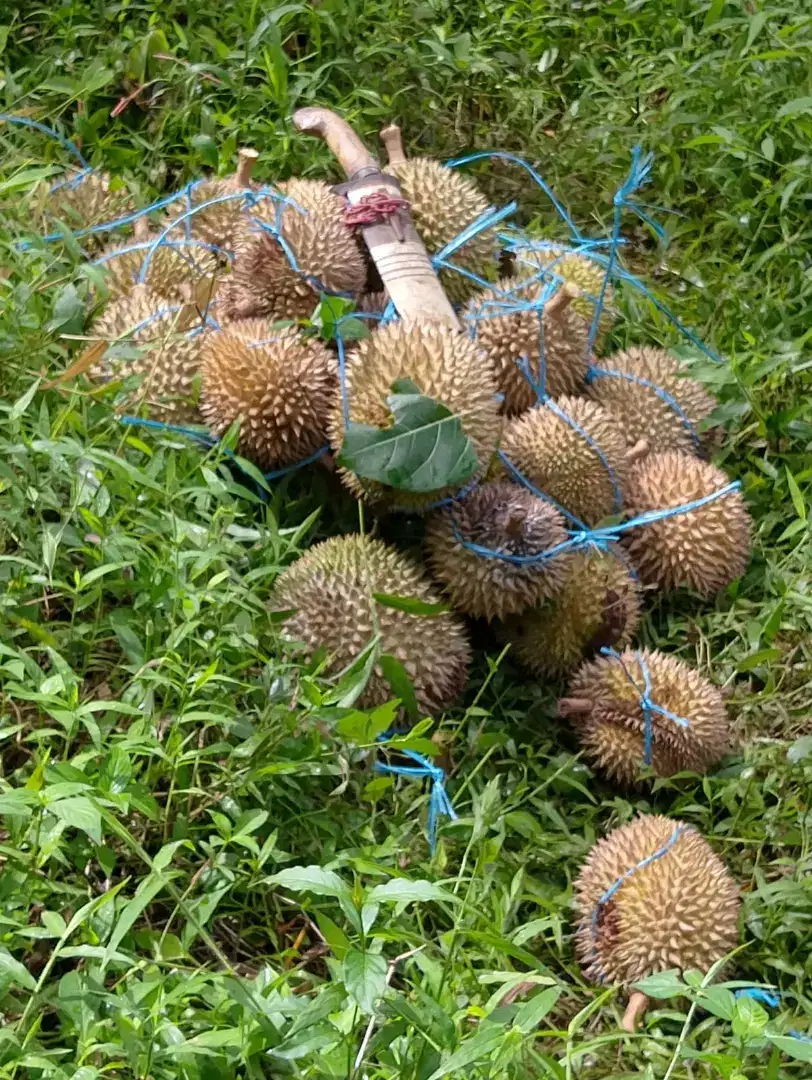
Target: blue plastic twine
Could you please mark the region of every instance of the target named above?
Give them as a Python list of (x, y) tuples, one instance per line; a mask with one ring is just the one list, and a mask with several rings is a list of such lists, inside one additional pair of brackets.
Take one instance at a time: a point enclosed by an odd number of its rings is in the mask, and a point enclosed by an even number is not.
[(27, 127), (42, 133), (58, 142), (72, 154), (76, 157), (85, 172), (92, 171), (91, 167), (75, 144), (55, 130), (39, 122), (20, 116), (16, 116), (0, 112), (0, 121)]
[(615, 881), (602, 895), (596, 904), (593, 913), (591, 923), (591, 932), (593, 943), (593, 958), (600, 972), (600, 980), (605, 981), (605, 975), (600, 967), (598, 949), (599, 925), (600, 915), (603, 909), (613, 898), (625, 882), (634, 875), (665, 856), (672, 848), (686, 829), (685, 825), (681, 824), (676, 827), (666, 843), (650, 855), (641, 860), (618, 877)]
[(603, 647), (599, 650), (603, 656), (614, 659), (619, 663), (628, 681), (637, 691), (640, 696), (640, 705), (644, 719), (644, 762), (647, 766), (651, 765), (654, 737), (653, 714), (656, 713), (670, 720), (684, 729), (690, 728), (690, 721), (655, 703), (651, 698), (652, 687), (649, 670), (641, 652), (637, 650), (634, 654), (644, 680), (644, 688), (640, 687), (626, 666), (621, 655), (610, 647)]
[(673, 396), (661, 387), (644, 377), (613, 369), (609, 369), (594, 365), (590, 365), (587, 375), (587, 382), (591, 382), (596, 378), (608, 377), (619, 378), (650, 389), (673, 410), (680, 420), (692, 440), (696, 449), (702, 449), (701, 440), (693, 423)]
[[(778, 1008), (782, 1002), (780, 992), (765, 988), (753, 986), (735, 990), (734, 995), (736, 999), (744, 997), (758, 1001), (772, 1008)], [(812, 1035), (800, 1031), (796, 1029), (788, 1029), (787, 1037), (808, 1044), (812, 1043)]]
[[(397, 752), (415, 762), (415, 766), (400, 766), (382, 762), (375, 762), (375, 770), (382, 773), (418, 779), (430, 779), (431, 783), (427, 831), (430, 852), (433, 856), (436, 852), (438, 824), (440, 816), (446, 816), (452, 821), (456, 821), (458, 816), (451, 803), (445, 788), (446, 779), (444, 770), (419, 753), (406, 749), (397, 749)], [(390, 736), (384, 734), (378, 740), (382, 741)]]

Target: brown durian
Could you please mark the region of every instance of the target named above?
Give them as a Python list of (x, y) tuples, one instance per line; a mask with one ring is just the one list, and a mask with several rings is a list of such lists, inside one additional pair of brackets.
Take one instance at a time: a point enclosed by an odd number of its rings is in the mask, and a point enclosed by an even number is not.
[[(192, 209), (196, 211), (173, 226), (167, 238), (173, 240), (192, 238), (227, 252), (234, 251), (237, 236), (249, 207), (246, 198), (226, 198), (248, 190), (257, 191), (259, 186), (249, 179), (258, 154), (254, 149), (242, 148), (238, 154), (238, 168), (232, 176), (210, 179), (195, 183), (188, 194), (167, 206), (162, 230)], [(224, 200), (205, 207), (202, 205), (216, 199)]]
[[(49, 189), (44, 201), (44, 211), (46, 218), (62, 221), (72, 229), (76, 231), (111, 222), (127, 215), (133, 210), (132, 197), (125, 186), (111, 187), (112, 179), (108, 174), (94, 171), (85, 174), (72, 170), (63, 181), (58, 182)], [(86, 248), (93, 248), (102, 242), (102, 234), (89, 234), (81, 238), (81, 245)]]
[(556, 594), (537, 606), (505, 621), (505, 633), (517, 663), (540, 678), (555, 678), (568, 673), (578, 666), (586, 655), (592, 655), (604, 646), (624, 647), (631, 642), (640, 617), (640, 592), (636, 581), (622, 560), (610, 552), (579, 551), (567, 569), (563, 584)]
[[(520, 415), (538, 403), (539, 397), (519, 365), (526, 360), (532, 377), (542, 390), (553, 397), (580, 393), (584, 388), (589, 363), (588, 348), (588, 329), (583, 319), (571, 309), (572, 290), (562, 288), (542, 306), (543, 285), (534, 280), (522, 285), (509, 278), (500, 280), (492, 290), (484, 291), (472, 300), (464, 316), (471, 332), (495, 368), (499, 393), (504, 395), (503, 411), (510, 416)], [(534, 302), (537, 307), (516, 311), (510, 308)]]
[(462, 540), (502, 554), (524, 557), (536, 555), (549, 551), (567, 540), (565, 522), (559, 512), (521, 486), (504, 480), (483, 485), (450, 506), (434, 512), (428, 522), (426, 538), (429, 566), (435, 578), (441, 581), (454, 607), (468, 615), (490, 619), (516, 614), (554, 594), (562, 584), (572, 556), (563, 553), (534, 563), (519, 564), (473, 552), (463, 546)]
[[(387, 594), (431, 604), (441, 601), (419, 565), (381, 541), (357, 534), (332, 538), (315, 545), (280, 575), (273, 590), (272, 605), (276, 611), (294, 610), (283, 624), (286, 639), (305, 643), (307, 657), (324, 649), (330, 674), (337, 674), (351, 665), (378, 634), (380, 654), (392, 656), (404, 667), (412, 683), (420, 710), (431, 715), (448, 707), (465, 686), (471, 654), (464, 627), (457, 617), (448, 613), (430, 617), (420, 616), (377, 602), (372, 594)], [(373, 708), (396, 696), (380, 666), (376, 665), (357, 705), (362, 708)]]
[(235, 421), (240, 420), (239, 453), (253, 461), (264, 471), (291, 466), (313, 454), (327, 442), (326, 430), (337, 387), (335, 359), (325, 345), (294, 328), (274, 329), (268, 320), (252, 319), (232, 323), (218, 333), (207, 336), (203, 349), (200, 411), (215, 434), (223, 435)]
[[(666, 350), (647, 346), (633, 346), (598, 362), (589, 384), (590, 396), (614, 416), (631, 443), (643, 436), (656, 451), (676, 450), (695, 454), (714, 440), (709, 432), (701, 436), (697, 432), (697, 425), (711, 414), (717, 403), (699, 382), (682, 374), (678, 360)], [(668, 401), (669, 397), (677, 404), (677, 409)]]
[(578, 519), (592, 526), (621, 510), (623, 491), (629, 472), (629, 449), (622, 430), (610, 414), (589, 399), (568, 396), (540, 406), (506, 423), (500, 448), (515, 468), (537, 489), (548, 495)]
[[(603, 983), (617, 983), (628, 986), (658, 972), (673, 969), (707, 971), (738, 944), (739, 889), (723, 863), (693, 826), (658, 815), (641, 815), (604, 837), (593, 847), (575, 883), (577, 920), (574, 947), (587, 978)], [(623, 1024), (633, 1031), (636, 1019), (649, 1000), (639, 993), (633, 994)]]
[(174, 421), (199, 419), (193, 400), (195, 393), (194, 382), (199, 370), (204, 332), (201, 326), (190, 329), (199, 318), (193, 308), (173, 304), (140, 285), (131, 294), (110, 302), (91, 326), (93, 336), (112, 345), (129, 344), (144, 347), (139, 357), (118, 358), (114, 351), (107, 350), (88, 371), (91, 378), (105, 382), (134, 375), (144, 375), (138, 387), (126, 400), (127, 408), (134, 409), (146, 405), (151, 416)]
[(649, 673), (650, 688), (647, 696), (652, 703), (687, 722), (686, 727), (655, 709), (651, 710), (651, 765), (655, 774), (662, 777), (686, 770), (704, 772), (719, 760), (729, 748), (730, 734), (723, 697), (719, 690), (688, 665), (659, 651), (626, 649), (619, 657), (603, 656), (583, 664), (570, 682), (568, 696), (559, 702), (559, 715), (571, 718), (588, 759), (611, 779), (625, 785), (633, 784), (639, 777), (645, 754), (646, 718), (641, 699), (646, 690), (645, 670)]
[[(751, 520), (740, 491), (734, 490), (703, 506), (634, 528), (626, 533), (625, 544), (642, 580), (668, 591), (685, 585), (704, 596), (712, 596), (743, 574), (749, 561)], [(631, 471), (626, 490), (626, 507), (632, 517), (654, 510), (679, 507), (710, 495), (726, 486), (730, 480), (720, 468), (675, 450), (651, 455), (636, 463)]]
[[(346, 391), (350, 421), (385, 428), (392, 420), (387, 398), (396, 379), (411, 379), (424, 394), (445, 406), (459, 418), (463, 431), (471, 441), (478, 460), (478, 469), (471, 480), (483, 476), (497, 447), (501, 426), (491, 368), (474, 343), (465, 335), (445, 326), (428, 324), (392, 323), (378, 326), (366, 339), (360, 341), (347, 362)], [(423, 494), (389, 488), (375, 481), (360, 478), (343, 468), (340, 475), (353, 492), (386, 509), (422, 511), (443, 498), (456, 494), (452, 487)], [(330, 441), (334, 451), (339, 451), (344, 440), (345, 424), (341, 398), (337, 397), (330, 427)]]
[[(319, 292), (358, 294), (364, 289), (367, 271), (353, 233), (344, 222), (344, 201), (322, 181), (292, 180), (279, 185), (279, 191), (289, 202), (268, 197), (261, 200), (246, 213), (237, 240), (233, 272), (223, 291), (223, 310), (229, 319), (264, 316), (273, 320), (302, 319), (309, 317), (319, 302)], [(287, 249), (272, 234), (269, 229), (278, 230)], [(294, 257), (296, 270), (290, 262), (288, 252)]]
[[(386, 170), (398, 180), (404, 198), (409, 201), (414, 224), (430, 255), (436, 254), (490, 209), (488, 201), (468, 177), (431, 159), (421, 157), (406, 159), (400, 139), (399, 129), (392, 125), (380, 132), (389, 152), (389, 160)], [(493, 280), (497, 273), (499, 249), (495, 228), (489, 228), (480, 232), (450, 256), (449, 261), (484, 280)], [(451, 302), (462, 302), (478, 290), (479, 284), (454, 269), (442, 268), (438, 277)]]
[[(153, 249), (152, 242), (157, 238), (139, 231), (133, 241), (107, 248), (95, 262), (104, 269), (108, 287), (113, 296), (126, 296), (141, 284), (160, 297), (180, 304), (192, 299), (199, 284), (206, 279), (213, 279), (218, 271), (217, 259), (206, 247), (180, 241), (175, 244), (162, 244)], [(143, 283), (141, 277), (145, 261), (149, 257)]]
[[(577, 288), (580, 295), (573, 301), (572, 308), (591, 327), (597, 303), (601, 295), (606, 271), (604, 266), (582, 253), (569, 251), (557, 245), (533, 243), (518, 249), (519, 263), (517, 270), (520, 275), (527, 272), (528, 265), (534, 265), (549, 271)], [(614, 291), (609, 283), (603, 293), (603, 304), (598, 324), (598, 333), (595, 344), (599, 345), (604, 336), (611, 330), (613, 321)]]

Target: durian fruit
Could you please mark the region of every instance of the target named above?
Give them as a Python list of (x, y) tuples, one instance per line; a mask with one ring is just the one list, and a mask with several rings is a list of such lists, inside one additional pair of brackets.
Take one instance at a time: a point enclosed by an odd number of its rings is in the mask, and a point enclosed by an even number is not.
[[(614, 418), (596, 403), (584, 398), (565, 396), (550, 404), (544, 404), (508, 422), (505, 427), (501, 449), (526, 480), (582, 521), (592, 526), (620, 510), (619, 501), (629, 474), (629, 450), (624, 433)], [(565, 414), (573, 423), (568, 423), (561, 415)]]
[[(664, 349), (647, 346), (633, 346), (598, 361), (598, 371), (605, 370), (608, 374), (596, 374), (590, 379), (589, 390), (590, 396), (610, 412), (633, 441), (642, 436), (658, 451), (673, 450), (694, 453), (709, 442), (709, 433), (704, 433), (700, 440), (696, 432), (696, 425), (711, 414), (717, 402), (697, 380), (682, 375), (679, 361)], [(655, 386), (675, 401), (681, 413), (659, 394)]]
[[(419, 565), (381, 541), (357, 534), (332, 538), (315, 545), (282, 573), (275, 585), (271, 601), (275, 611), (294, 609), (283, 625), (286, 639), (303, 642), (308, 658), (318, 650), (325, 650), (329, 673), (338, 674), (352, 664), (378, 634), (380, 654), (393, 656), (403, 665), (413, 685), (419, 709), (432, 715), (450, 705), (466, 684), (471, 653), (465, 630), (458, 618), (448, 612), (432, 617), (421, 616), (376, 602), (373, 594), (387, 594), (431, 604), (441, 600)], [(380, 667), (376, 666), (357, 704), (363, 709), (378, 706), (395, 696)]]
[(604, 646), (624, 647), (632, 641), (640, 616), (640, 591), (637, 582), (623, 561), (613, 552), (578, 551), (567, 569), (563, 585), (554, 595), (535, 607), (505, 621), (505, 633), (517, 662), (535, 676), (542, 678), (556, 678), (568, 673), (578, 666), (586, 655), (592, 655)]
[(266, 471), (293, 465), (314, 453), (325, 444), (327, 423), (336, 393), (336, 364), (332, 353), (318, 339), (306, 337), (296, 328), (275, 329), (268, 320), (253, 319), (236, 322), (209, 336), (204, 344), (202, 362), (201, 412), (214, 433), (221, 436), (240, 418), (239, 452)]
[[(289, 202), (266, 197), (246, 211), (236, 241), (236, 257), (231, 278), (223, 292), (223, 310), (230, 319), (265, 316), (275, 320), (308, 318), (318, 304), (320, 292), (358, 294), (364, 289), (367, 271), (353, 233), (344, 222), (344, 201), (322, 181), (295, 179), (279, 185), (279, 191)], [(269, 229), (278, 231), (285, 244), (280, 243)], [(293, 255), (296, 269), (290, 262), (288, 252)]]
[[(419, 157), (407, 159), (404, 154), (399, 130), (396, 125), (391, 125), (380, 133), (388, 149), (389, 159), (386, 171), (398, 179), (403, 197), (409, 201), (414, 224), (430, 255), (437, 253), (485, 213), (489, 207), (488, 201), (468, 177), (431, 159)], [(494, 227), (480, 232), (450, 256), (450, 262), (486, 280), (494, 280), (498, 267), (499, 247)], [(451, 302), (463, 302), (480, 288), (476, 282), (452, 269), (441, 269), (438, 276)]]
[[(365, 292), (358, 298), (356, 306), (357, 310), (361, 312), (379, 314), (383, 314), (389, 304), (390, 298), (387, 290), (372, 292)], [(367, 324), (372, 328), (376, 325), (375, 321), (371, 321)]]
[[(572, 308), (591, 327), (597, 302), (601, 295), (605, 276), (605, 268), (585, 254), (569, 251), (556, 245), (534, 245), (519, 248), (519, 273), (526, 272), (527, 264), (534, 264), (540, 268), (551, 272), (577, 288), (580, 294), (573, 302)], [(598, 334), (595, 344), (599, 344), (612, 327), (614, 295), (613, 287), (609, 283), (603, 295), (603, 305), (598, 324)]]
[(518, 285), (514, 279), (504, 278), (491, 290), (485, 290), (470, 302), (464, 317), (470, 331), (493, 364), (497, 374), (498, 389), (504, 396), (503, 411), (510, 416), (520, 415), (538, 403), (538, 395), (519, 365), (526, 359), (533, 379), (552, 397), (580, 393), (584, 388), (589, 363), (588, 348), (588, 328), (581, 317), (572, 310), (571, 302), (576, 294), (570, 287), (562, 288), (541, 307), (543, 285), (537, 280)]
[[(234, 250), (236, 239), (246, 211), (246, 199), (232, 198), (215, 203), (200, 210), (176, 225), (168, 235), (168, 239), (184, 239), (188, 236), (228, 252)], [(207, 180), (195, 184), (188, 194), (167, 205), (163, 228), (191, 210), (215, 199), (236, 194), (243, 191), (257, 189), (257, 184), (250, 180), (252, 170), (258, 156), (257, 150), (242, 148), (238, 153), (238, 168), (232, 176)]]
[[(350, 421), (385, 428), (392, 420), (387, 399), (392, 393), (392, 383), (403, 378), (412, 380), (422, 393), (443, 405), (459, 418), (463, 432), (470, 439), (478, 460), (478, 469), (472, 480), (483, 476), (497, 448), (501, 427), (492, 370), (474, 343), (465, 335), (444, 325), (391, 323), (379, 325), (347, 358), (346, 389)], [(376, 481), (360, 478), (342, 468), (341, 476), (352, 491), (385, 509), (394, 509), (418, 512), (457, 492), (452, 487), (426, 493), (416, 493), (387, 487)], [(339, 451), (344, 440), (345, 423), (342, 399), (337, 396), (330, 425), (330, 441), (334, 451)]]
[[(735, 490), (700, 507), (634, 528), (626, 534), (625, 544), (642, 580), (668, 591), (686, 585), (704, 596), (712, 596), (743, 574), (749, 561), (751, 520), (740, 491)], [(712, 494), (728, 484), (730, 480), (720, 468), (675, 450), (650, 455), (633, 465), (626, 488), (626, 507), (632, 517), (654, 510), (678, 507)]]
[(554, 594), (562, 585), (572, 556), (562, 553), (534, 563), (515, 564), (468, 550), (461, 540), (503, 554), (524, 557), (546, 552), (567, 541), (565, 522), (559, 512), (523, 487), (503, 480), (482, 485), (450, 506), (436, 511), (429, 518), (426, 537), (429, 567), (437, 580), (441, 581), (455, 608), (471, 616), (492, 619), (518, 613)]
[[(127, 215), (133, 210), (132, 198), (126, 187), (111, 187), (111, 178), (108, 174), (94, 171), (84, 174), (71, 170), (63, 180), (58, 182), (48, 190), (44, 203), (44, 213), (47, 218), (60, 220), (76, 231), (112, 221)], [(101, 239), (91, 234), (82, 238), (82, 246), (91, 247)]]
[(619, 657), (602, 656), (583, 664), (570, 682), (568, 696), (559, 700), (559, 715), (571, 718), (587, 757), (611, 779), (626, 785), (634, 783), (644, 762), (646, 718), (640, 699), (646, 688), (644, 665), (650, 680), (649, 700), (655, 704), (689, 723), (686, 728), (656, 710), (651, 710), (651, 765), (656, 776), (669, 776), (684, 770), (704, 772), (719, 760), (729, 748), (730, 735), (723, 697), (719, 690), (688, 665), (659, 651), (644, 649), (638, 652), (627, 649)]
[(140, 285), (129, 295), (108, 303), (104, 311), (91, 325), (94, 338), (111, 344), (130, 344), (143, 347), (140, 356), (123, 358), (107, 350), (92, 366), (88, 373), (93, 380), (106, 382), (134, 375), (143, 376), (138, 387), (126, 400), (127, 407), (133, 409), (146, 405), (151, 415), (175, 421), (199, 419), (193, 400), (195, 393), (194, 383), (199, 370), (204, 334), (199, 326), (195, 332), (189, 329), (197, 317), (193, 308), (170, 304), (164, 299)]
[[(156, 237), (151, 236), (145, 219), (139, 219), (146, 227), (136, 228), (134, 240), (107, 248), (96, 262), (104, 270), (108, 287), (114, 296), (126, 296), (141, 283), (157, 295), (178, 303), (190, 300), (198, 284), (205, 279), (213, 279), (219, 270), (216, 255), (204, 246), (185, 242), (180, 235), (174, 245), (163, 243), (153, 250), (151, 246)], [(149, 256), (143, 283), (140, 279), (144, 263)]]
[[(656, 972), (673, 969), (707, 971), (734, 948), (738, 941), (739, 889), (726, 868), (702, 836), (693, 827), (660, 815), (641, 815), (604, 837), (593, 847), (575, 883), (577, 920), (575, 950), (587, 977), (601, 983), (617, 983), (628, 986)], [(623, 1025), (633, 1031), (638, 1017), (649, 1002), (640, 992), (632, 995)]]

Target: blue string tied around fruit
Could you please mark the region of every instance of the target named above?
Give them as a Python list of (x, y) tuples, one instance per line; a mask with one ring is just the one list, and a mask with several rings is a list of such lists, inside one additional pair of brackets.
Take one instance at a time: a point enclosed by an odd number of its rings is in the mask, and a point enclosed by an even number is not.
[(593, 911), (591, 922), (591, 932), (594, 964), (599, 973), (599, 981), (606, 982), (606, 976), (601, 967), (598, 945), (601, 920), (604, 915), (606, 907), (612, 900), (625, 883), (633, 876), (664, 857), (671, 851), (686, 829), (686, 825), (680, 824), (675, 829), (665, 844), (623, 872), (604, 892), (598, 900)]
[(606, 368), (600, 365), (590, 364), (587, 373), (587, 382), (591, 383), (596, 379), (605, 377), (618, 378), (652, 390), (658, 397), (668, 405), (677, 416), (686, 430), (696, 450), (702, 452), (702, 443), (696, 427), (674, 397), (664, 389), (645, 377), (613, 369)]
[[(458, 816), (451, 803), (445, 787), (446, 779), (445, 771), (428, 758), (412, 750), (397, 748), (397, 752), (415, 762), (413, 766), (398, 765), (377, 761), (374, 767), (377, 772), (416, 779), (427, 779), (431, 781), (427, 829), (427, 834), (430, 853), (434, 856), (437, 846), (437, 834), (440, 817), (446, 816), (452, 821), (456, 821)], [(385, 734), (379, 737), (379, 741), (383, 741), (392, 736)]]
[(679, 716), (666, 708), (656, 703), (651, 697), (652, 689), (650, 673), (642, 653), (638, 650), (634, 652), (635, 660), (639, 667), (644, 683), (642, 688), (629, 670), (621, 654), (612, 648), (605, 646), (600, 649), (601, 655), (612, 659), (618, 662), (628, 681), (639, 694), (639, 703), (644, 717), (644, 763), (648, 766), (652, 765), (653, 747), (655, 738), (654, 717), (655, 713), (671, 721), (681, 728), (687, 730), (690, 726), (690, 721), (686, 718)]

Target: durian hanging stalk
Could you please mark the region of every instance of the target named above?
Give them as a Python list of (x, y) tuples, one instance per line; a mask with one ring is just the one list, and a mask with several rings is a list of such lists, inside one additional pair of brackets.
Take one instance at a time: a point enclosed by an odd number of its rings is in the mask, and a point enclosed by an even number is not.
[(246, 200), (239, 198), (224, 198), (258, 186), (251, 181), (252, 170), (259, 155), (257, 151), (250, 148), (241, 148), (238, 153), (238, 164), (235, 173), (228, 177), (211, 179), (195, 184), (187, 195), (170, 204), (166, 210), (167, 215), (163, 228), (192, 210), (212, 201), (211, 206), (205, 206), (176, 224), (168, 235), (168, 239), (183, 239), (188, 236), (228, 252), (233, 251), (238, 230), (243, 218)]
[[(406, 159), (399, 127), (393, 124), (380, 131), (380, 135), (388, 154), (387, 170), (397, 178), (404, 196), (409, 201), (415, 225), (430, 254), (435, 254), (470, 226), (488, 210), (489, 203), (470, 179), (436, 161), (426, 158)], [(490, 228), (480, 232), (455, 252), (449, 261), (485, 280), (493, 280), (497, 269), (498, 247), (494, 229)], [(445, 268), (439, 271), (440, 281), (450, 299), (456, 302), (464, 301), (480, 287), (477, 282), (454, 270)]]
[(535, 280), (522, 284), (504, 277), (491, 290), (483, 291), (470, 302), (464, 317), (470, 331), (497, 371), (498, 390), (504, 396), (503, 411), (509, 416), (517, 416), (532, 408), (544, 394), (556, 398), (566, 394), (579, 394), (584, 390), (589, 362), (587, 325), (570, 306), (579, 293), (574, 286), (565, 284), (541, 307), (545, 285)]

